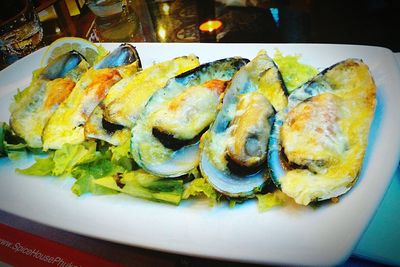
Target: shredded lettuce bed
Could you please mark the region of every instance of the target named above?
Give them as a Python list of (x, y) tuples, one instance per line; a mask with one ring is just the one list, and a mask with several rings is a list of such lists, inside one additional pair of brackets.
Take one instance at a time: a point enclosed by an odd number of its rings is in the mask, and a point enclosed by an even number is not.
[(207, 179), (200, 177), (202, 178), (195, 178), (189, 185), (185, 190), (183, 193), (183, 199), (188, 199), (192, 197), (202, 197), (207, 198), (209, 202), (209, 206), (213, 206), (217, 203), (219, 196), (217, 192), (215, 190), (206, 180)]
[[(26, 155), (26, 154), (28, 150), (29, 149), (24, 141), (24, 140), (17, 136), (12, 132), (10, 127), (7, 123), (3, 122), (0, 122), (0, 157), (2, 157), (6, 156), (13, 160), (19, 159), (22, 156)], [(34, 149), (32, 152), (36, 152)]]
[(31, 166), (25, 169), (17, 169), (16, 171), (22, 174), (28, 175), (47, 176), (71, 176), (76, 179), (71, 189), (73, 193), (79, 196), (86, 193), (91, 193), (96, 195), (113, 194), (121, 192), (134, 196), (150, 200), (169, 203), (178, 205), (182, 199), (183, 187), (183, 183), (182, 179), (163, 179), (147, 173), (140, 169), (133, 170), (134, 165), (130, 157), (129, 146), (129, 142), (117, 147), (107, 145), (101, 142), (89, 141), (76, 145), (66, 144), (60, 149), (49, 153), (45, 158), (39, 157), (35, 158), (35, 163)]
[(290, 93), (295, 89), (309, 80), (317, 74), (318, 70), (311, 66), (306, 64), (300, 63), (300, 55), (284, 55), (278, 50), (276, 50), (273, 59), (278, 66), (286, 86), (289, 93)]
[(127, 194), (132, 196), (154, 201), (159, 202), (164, 202), (177, 205), (179, 204), (182, 198), (183, 186), (183, 181), (180, 179), (163, 179), (145, 172), (141, 169), (111, 176), (106, 176), (95, 181), (94, 183), (108, 189)]

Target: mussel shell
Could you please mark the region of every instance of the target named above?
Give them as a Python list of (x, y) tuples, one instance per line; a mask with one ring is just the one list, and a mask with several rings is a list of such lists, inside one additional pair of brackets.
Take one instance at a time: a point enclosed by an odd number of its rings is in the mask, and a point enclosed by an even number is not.
[[(132, 129), (131, 148), (131, 152), (134, 159), (140, 167), (155, 175), (163, 177), (177, 177), (186, 174), (198, 165), (199, 159), (199, 142), (189, 142), (189, 145), (183, 146), (177, 150), (173, 150), (165, 147), (152, 133), (152, 125), (147, 125), (149, 115), (158, 110), (161, 105), (170, 101), (189, 88), (203, 84), (210, 80), (230, 80), (239, 68), (247, 63), (247, 59), (235, 57), (215, 61), (203, 64), (194, 69), (190, 70), (175, 77), (170, 80), (165, 87), (159, 90), (151, 97), (136, 124)], [(161, 159), (156, 159), (152, 156), (156, 154), (166, 155)]]
[[(368, 136), (368, 131), (373, 115), (376, 103), (375, 95), (376, 87), (367, 65), (360, 60), (354, 59), (346, 59), (324, 70), (308, 82), (294, 91), (289, 98), (288, 109), (279, 112), (276, 116), (269, 142), (268, 155), (268, 164), (271, 170), (271, 176), (274, 183), (285, 193), (294, 198), (297, 203), (305, 205), (311, 202), (324, 200), (339, 196), (350, 190), (357, 178), (366, 148)], [(346, 124), (359, 126), (351, 129), (356, 138), (351, 136), (344, 128), (344, 136), (349, 140), (349, 148), (343, 153), (344, 161), (351, 162), (351, 168), (347, 169), (340, 165), (326, 166), (325, 170), (319, 173), (309, 170), (307, 166), (299, 166), (290, 162), (285, 154), (281, 139), (281, 131), (290, 111), (302, 104), (322, 94), (331, 94), (339, 96), (344, 101), (342, 107), (348, 114), (346, 118)], [(347, 158), (348, 150), (357, 155), (355, 158)]]
[(62, 78), (64, 77), (72, 70), (83, 60), (85, 60), (84, 56), (82, 55), (78, 52), (74, 50), (71, 51), (64, 54), (63, 54), (56, 58), (47, 65), (42, 71), (40, 75), (40, 79), (54, 80), (54, 79), (58, 78)]
[(138, 67), (141, 68), (141, 61), (138, 53), (135, 47), (129, 44), (125, 43), (126, 44), (121, 44), (118, 48), (114, 50), (108, 55), (98, 62), (94, 67), (94, 69), (115, 68), (130, 64), (136, 61), (138, 62)]
[(266, 168), (260, 168), (254, 172), (245, 174), (241, 173), (236, 174), (235, 172), (226, 173), (216, 168), (212, 162), (211, 163), (209, 159), (205, 153), (201, 153), (201, 171), (203, 175), (214, 188), (221, 193), (230, 197), (245, 198), (253, 197), (256, 192), (261, 191), (265, 182), (268, 178), (268, 174), (265, 172)]
[[(214, 188), (220, 192), (231, 197), (253, 197), (264, 185), (269, 178), (268, 168), (266, 163), (256, 165), (256, 168), (248, 168), (235, 162), (232, 168), (232, 162), (226, 156), (227, 139), (232, 131), (231, 123), (235, 116), (239, 97), (248, 93), (258, 92), (264, 95), (266, 99), (270, 102), (275, 110), (281, 110), (285, 108), (287, 103), (287, 91), (278, 68), (271, 58), (262, 49), (255, 58), (237, 72), (231, 82), (224, 97), (222, 107), (217, 116), (211, 128), (202, 141), (202, 154), (200, 164), (200, 168), (203, 175)], [(274, 111), (269, 118), (269, 123), (272, 124)]]

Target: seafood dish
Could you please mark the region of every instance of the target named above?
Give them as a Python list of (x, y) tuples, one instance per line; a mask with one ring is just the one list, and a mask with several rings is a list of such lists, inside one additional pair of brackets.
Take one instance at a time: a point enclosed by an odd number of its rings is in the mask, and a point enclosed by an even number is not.
[[(194, 196), (200, 192), (217, 199), (241, 201), (261, 195), (279, 193), (301, 205), (337, 198), (351, 189), (355, 183), (362, 167), (371, 123), (374, 116), (376, 103), (376, 86), (368, 66), (360, 59), (345, 59), (307, 78), (308, 80), (289, 92), (278, 64), (262, 49), (252, 59), (242, 58), (240, 55), (204, 62), (194, 54), (184, 55), (143, 67), (138, 51), (131, 44), (123, 44), (90, 66), (82, 55), (74, 50), (61, 55), (45, 67), (35, 71), (30, 85), (15, 96), (10, 108), (10, 127), (3, 125), (5, 145), (14, 149), (16, 144), (8, 144), (7, 135), (21, 138), (24, 148), (36, 148), (48, 153), (48, 159), (38, 159), (34, 165), (20, 172), (25, 174), (44, 175), (71, 175), (77, 179), (73, 189), (79, 195), (86, 192), (122, 192), (149, 199), (177, 204), (186, 196)], [(62, 162), (63, 167), (54, 167), (68, 151), (75, 151), (71, 162)]]

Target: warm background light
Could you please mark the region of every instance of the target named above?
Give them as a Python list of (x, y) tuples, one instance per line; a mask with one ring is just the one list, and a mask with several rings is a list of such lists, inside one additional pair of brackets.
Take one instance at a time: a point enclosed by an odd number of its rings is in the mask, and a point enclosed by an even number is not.
[(167, 3), (163, 3), (161, 8), (163, 12), (164, 15), (169, 15), (170, 7), (171, 6)]
[(158, 36), (160, 41), (163, 42), (165, 41), (166, 37), (166, 31), (164, 27), (163, 26), (159, 26), (158, 30), (157, 31)]
[(212, 32), (216, 30), (217, 30), (222, 27), (222, 22), (219, 20), (210, 20), (203, 23), (199, 26), (200, 31), (205, 32)]

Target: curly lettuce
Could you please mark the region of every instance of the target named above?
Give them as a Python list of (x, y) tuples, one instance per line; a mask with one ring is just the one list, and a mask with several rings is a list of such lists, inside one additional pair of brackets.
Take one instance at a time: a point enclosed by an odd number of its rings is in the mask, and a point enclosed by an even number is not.
[(256, 196), (258, 201), (257, 204), (258, 210), (261, 212), (265, 212), (273, 208), (273, 207), (282, 206), (286, 204), (287, 198), (279, 191), (275, 191), (275, 192), (263, 194), (257, 194)]
[(75, 145), (66, 144), (60, 149), (49, 153), (47, 158), (43, 158), (39, 157), (35, 158), (35, 163), (31, 166), (25, 169), (17, 169), (17, 172), (27, 175), (48, 176), (46, 175), (59, 176), (73, 176), (76, 180), (71, 189), (73, 193), (79, 196), (86, 193), (103, 194), (115, 193), (114, 191), (105, 189), (95, 184), (94, 180), (108, 175), (112, 175), (118, 172), (127, 171), (124, 167), (114, 163), (112, 160), (112, 152), (109, 150), (105, 150), (99, 151), (97, 143), (94, 141), (90, 141)]
[(178, 205), (182, 199), (183, 187), (183, 181), (179, 179), (163, 179), (148, 173), (140, 169), (124, 173), (119, 173), (113, 176), (109, 176), (98, 179), (94, 182), (98, 185), (123, 193), (136, 197), (158, 202), (163, 202), (171, 204)]
[(12, 160), (15, 160), (20, 158), (21, 156), (26, 155), (28, 149), (26, 144), (24, 140), (14, 134), (8, 124), (4, 122), (0, 122), (0, 157), (8, 157)]
[(197, 178), (190, 182), (190, 183), (183, 193), (183, 199), (188, 199), (194, 197), (205, 197), (209, 202), (209, 206), (213, 206), (217, 203), (219, 198), (219, 194), (217, 192), (212, 186), (212, 185), (207, 182), (205, 178)]
[(295, 89), (315, 76), (318, 72), (318, 70), (311, 66), (306, 64), (300, 63), (299, 58), (300, 60), (300, 55), (284, 55), (278, 50), (276, 50), (274, 56), (273, 60), (275, 61), (278, 66), (286, 86), (289, 93), (290, 93)]

